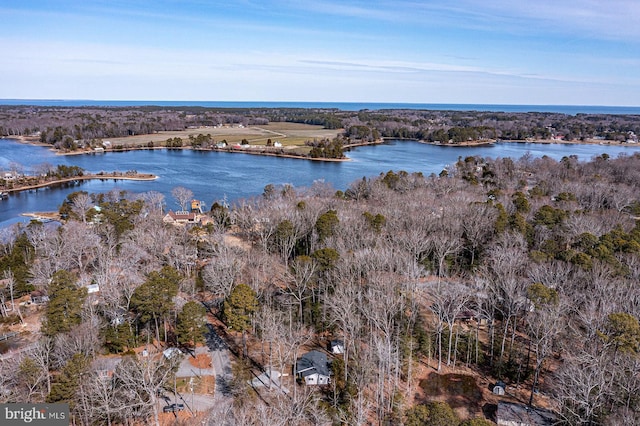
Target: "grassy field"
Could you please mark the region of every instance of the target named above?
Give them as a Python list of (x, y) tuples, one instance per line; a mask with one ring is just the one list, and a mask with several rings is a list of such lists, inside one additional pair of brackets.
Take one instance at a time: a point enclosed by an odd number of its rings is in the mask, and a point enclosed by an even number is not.
[(297, 123), (275, 122), (262, 126), (236, 127), (231, 126), (191, 128), (183, 131), (169, 131), (146, 135), (141, 135), (119, 138), (108, 138), (112, 145), (133, 146), (141, 146), (153, 142), (155, 146), (161, 146), (167, 139), (179, 137), (183, 139), (183, 143), (188, 141), (189, 136), (205, 135), (210, 134), (216, 143), (225, 139), (229, 145), (240, 143), (243, 139), (247, 139), (251, 145), (266, 145), (268, 139), (279, 142), (284, 146), (295, 147), (304, 147), (304, 143), (309, 140), (328, 138), (333, 140), (343, 129), (332, 130), (325, 129), (321, 126), (309, 125)]

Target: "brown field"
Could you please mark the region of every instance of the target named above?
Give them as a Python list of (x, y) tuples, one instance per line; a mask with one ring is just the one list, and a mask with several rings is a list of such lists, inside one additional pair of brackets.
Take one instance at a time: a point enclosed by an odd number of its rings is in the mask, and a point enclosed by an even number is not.
[(168, 139), (178, 137), (186, 140), (190, 136), (196, 136), (200, 134), (211, 135), (216, 142), (225, 140), (230, 144), (238, 143), (243, 139), (247, 139), (251, 145), (266, 145), (268, 138), (274, 142), (278, 141), (284, 146), (304, 146), (305, 141), (309, 140), (327, 138), (332, 139), (340, 133), (343, 129), (326, 129), (321, 126), (282, 122), (275, 122), (262, 126), (254, 126), (244, 127), (232, 126), (191, 128), (180, 131), (165, 131), (152, 134), (108, 139), (113, 145), (134, 146), (146, 145), (148, 142), (152, 142), (157, 146)]

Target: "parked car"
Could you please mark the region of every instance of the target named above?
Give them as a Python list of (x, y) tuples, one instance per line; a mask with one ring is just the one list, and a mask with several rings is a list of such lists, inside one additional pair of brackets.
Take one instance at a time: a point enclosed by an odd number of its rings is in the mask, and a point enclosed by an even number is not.
[(180, 411), (184, 410), (184, 404), (180, 403), (174, 403), (163, 407), (163, 412), (167, 413), (168, 412), (173, 412)]

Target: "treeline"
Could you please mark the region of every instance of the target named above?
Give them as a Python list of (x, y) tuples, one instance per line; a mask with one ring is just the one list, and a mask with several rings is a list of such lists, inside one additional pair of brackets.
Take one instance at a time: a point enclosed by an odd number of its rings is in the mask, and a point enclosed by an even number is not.
[(640, 132), (640, 115), (581, 114), (571, 115), (556, 113), (511, 113), (470, 111), (464, 112), (454, 111), (386, 110), (384, 111), (362, 111), (343, 120), (344, 127), (357, 126), (366, 126), (372, 129), (377, 129), (383, 137), (396, 138), (409, 138), (446, 143), (450, 141), (454, 143), (470, 140), (493, 139), (515, 140), (560, 138), (566, 140), (574, 140), (598, 138), (605, 140), (625, 141), (631, 139), (635, 140)]
[[(472, 388), (481, 374), (491, 382), (503, 381), (517, 397), (535, 407), (550, 407), (564, 424), (638, 424), (640, 408), (640, 154), (615, 158), (603, 155), (582, 163), (574, 157), (504, 159), (463, 158), (437, 176), (394, 171), (360, 179), (341, 192), (319, 182), (308, 188), (268, 185), (262, 195), (230, 205), (214, 202), (205, 224), (177, 227), (163, 223), (167, 202), (160, 193), (72, 194), (61, 208), (68, 220), (57, 229), (35, 224), (15, 229), (14, 239), (2, 245), (0, 265), (5, 273), (4, 307), (25, 291), (38, 290), (50, 299), (40, 311), (4, 310), (5, 322), (28, 320), (42, 315), (41, 339), (20, 353), (0, 361), (3, 402), (70, 402), (75, 424), (157, 423), (159, 394), (174, 387), (175, 360), (135, 355), (144, 344), (159, 350), (174, 345), (191, 348), (203, 339), (203, 306), (227, 327), (226, 341), (237, 356), (227, 389), (233, 404), (217, 403), (208, 414), (209, 424), (413, 424), (458, 426), (461, 422), (445, 403), (447, 387), (431, 390), (420, 366), (427, 365), (438, 378), (453, 370), (467, 377)], [(290, 375), (298, 357), (310, 350), (324, 351), (333, 338), (344, 341), (344, 354), (331, 356), (331, 385), (313, 389), (284, 376), (280, 377), (289, 394), (249, 389), (249, 380), (268, 367)], [(106, 381), (98, 361), (107, 353), (120, 355), (121, 361)], [(483, 415), (484, 399), (465, 403), (464, 421)], [(194, 195), (183, 187), (171, 191), (183, 211)], [(99, 285), (99, 293), (87, 293), (90, 285)]]
[(344, 142), (342, 138), (338, 137), (332, 140), (326, 139), (321, 140), (307, 141), (306, 145), (312, 147), (308, 155), (312, 158), (316, 158), (339, 159), (344, 158), (343, 147)]
[(388, 110), (343, 111), (335, 109), (277, 108), (236, 108), (172, 107), (120, 107), (116, 108), (0, 106), (0, 135), (39, 135), (41, 142), (52, 144), (60, 148), (73, 149), (77, 141), (155, 133), (159, 131), (180, 130), (195, 126), (214, 126), (224, 124), (263, 125), (273, 122), (292, 122), (319, 125), (329, 129), (344, 128), (346, 138), (362, 140), (376, 140), (381, 137), (394, 138), (409, 138), (442, 143), (458, 143), (473, 140), (493, 139), (516, 140), (562, 138), (567, 141), (598, 138), (610, 141), (636, 141), (640, 131), (640, 115), (579, 114), (575, 115), (536, 112), (520, 113), (466, 111)]

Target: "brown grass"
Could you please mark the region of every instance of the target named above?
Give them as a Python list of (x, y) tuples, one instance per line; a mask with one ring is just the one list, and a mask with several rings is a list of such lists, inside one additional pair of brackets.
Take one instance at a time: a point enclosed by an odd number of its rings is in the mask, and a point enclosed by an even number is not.
[(189, 361), (191, 365), (197, 368), (202, 368), (206, 369), (211, 368), (211, 359), (210, 355), (206, 354), (197, 354), (195, 358), (191, 357)]
[(170, 138), (182, 137), (183, 143), (188, 141), (189, 136), (205, 135), (209, 134), (217, 142), (224, 140), (229, 144), (240, 143), (243, 139), (247, 139), (251, 145), (266, 145), (268, 139), (279, 142), (286, 146), (304, 146), (304, 142), (308, 140), (327, 138), (331, 139), (337, 136), (342, 130), (325, 129), (321, 126), (294, 123), (274, 122), (264, 126), (235, 127), (231, 126), (215, 127), (203, 127), (186, 129), (182, 131), (164, 131), (152, 134), (117, 138), (104, 138), (111, 142), (112, 146), (121, 145), (129, 147), (146, 145), (152, 141), (157, 147)]

